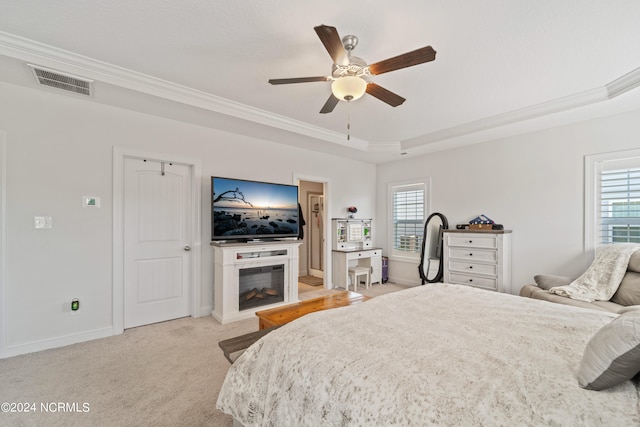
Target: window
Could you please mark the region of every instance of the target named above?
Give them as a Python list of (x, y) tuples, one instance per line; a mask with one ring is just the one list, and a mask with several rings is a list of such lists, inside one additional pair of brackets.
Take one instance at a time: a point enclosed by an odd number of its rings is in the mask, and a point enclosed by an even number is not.
[(640, 243), (640, 164), (638, 167), (612, 170), (602, 170), (600, 174), (600, 239), (600, 244), (617, 243)]
[(422, 243), (426, 209), (427, 191), (427, 184), (423, 182), (419, 183), (411, 183), (390, 185), (391, 225), (391, 245), (392, 249), (391, 254), (395, 256), (417, 258), (420, 254)]
[(585, 173), (586, 177), (585, 186), (586, 211), (585, 226), (586, 250), (595, 250), (599, 245), (618, 243), (640, 243), (640, 150), (628, 150), (626, 151), (587, 156), (585, 160)]

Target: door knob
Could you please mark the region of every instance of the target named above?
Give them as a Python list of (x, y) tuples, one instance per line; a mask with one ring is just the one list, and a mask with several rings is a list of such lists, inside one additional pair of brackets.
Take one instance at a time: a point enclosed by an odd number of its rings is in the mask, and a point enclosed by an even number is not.
[(190, 251), (191, 249), (191, 247), (187, 245), (184, 247), (185, 252), (186, 251)]

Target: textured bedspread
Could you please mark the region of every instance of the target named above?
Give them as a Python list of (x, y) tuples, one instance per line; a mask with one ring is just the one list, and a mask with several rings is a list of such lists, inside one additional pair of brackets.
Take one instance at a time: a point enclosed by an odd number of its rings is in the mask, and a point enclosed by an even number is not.
[(217, 403), (218, 407), (246, 426), (393, 426), (426, 425), (475, 426), (565, 426), (640, 425), (639, 390), (631, 380), (607, 391), (589, 391), (579, 388), (575, 377), (585, 345), (591, 336), (616, 315), (455, 285), (433, 284), (377, 297), (363, 304), (310, 314), (270, 333), (246, 351), (230, 368)]

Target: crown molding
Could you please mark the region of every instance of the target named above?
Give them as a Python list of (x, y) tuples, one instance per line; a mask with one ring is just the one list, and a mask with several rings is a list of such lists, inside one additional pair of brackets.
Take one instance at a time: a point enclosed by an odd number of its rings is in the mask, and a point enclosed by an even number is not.
[(130, 70), (48, 45), (0, 31), (0, 55), (83, 76), (104, 83), (236, 118), (328, 142), (363, 152), (380, 153), (398, 153), (408, 150), (428, 149), (428, 151), (445, 149), (448, 144), (457, 145), (455, 141), (486, 131), (608, 100), (621, 95), (640, 86), (640, 67), (603, 86), (561, 98), (482, 119), (401, 141), (385, 142), (372, 142), (356, 138), (347, 139), (343, 133), (332, 131), (220, 97), (198, 90)]
[(373, 152), (387, 152), (400, 153), (401, 145), (400, 141), (394, 141), (392, 142), (370, 142), (368, 145), (368, 151)]
[(51, 46), (0, 31), (0, 54), (60, 71), (81, 75), (105, 83), (214, 112), (231, 116), (252, 122), (307, 136), (365, 152), (370, 144), (366, 141), (356, 138), (346, 139), (343, 133), (332, 131), (240, 103), (195, 89), (150, 76)]
[(632, 90), (639, 86), (640, 86), (640, 68), (637, 68), (617, 79), (609, 83), (605, 86), (607, 90), (610, 99)]
[(403, 149), (410, 149), (425, 145), (436, 143), (488, 130), (497, 128), (572, 109), (609, 99), (609, 94), (605, 86), (598, 88), (550, 101), (478, 120), (461, 125), (402, 141), (401, 144)]
[(603, 86), (542, 103), (482, 119), (414, 138), (401, 141), (402, 149), (410, 149), (441, 142), (488, 130), (510, 125), (545, 116), (605, 101), (621, 95), (634, 89), (640, 85), (640, 67)]

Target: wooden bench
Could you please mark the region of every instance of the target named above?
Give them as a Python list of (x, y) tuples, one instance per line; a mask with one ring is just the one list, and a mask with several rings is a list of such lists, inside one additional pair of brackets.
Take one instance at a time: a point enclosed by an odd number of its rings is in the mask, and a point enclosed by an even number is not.
[(356, 304), (366, 301), (369, 297), (350, 291), (339, 291), (328, 295), (299, 302), (271, 309), (255, 312), (259, 320), (259, 330), (254, 332), (228, 339), (219, 342), (219, 345), (227, 359), (232, 363), (250, 346), (271, 331), (302, 316), (313, 312)]
[(231, 364), (250, 346), (266, 334), (280, 327), (281, 326), (275, 326), (270, 328), (260, 330), (235, 337), (220, 341), (219, 346), (222, 350), (225, 357)]
[(285, 324), (305, 315), (313, 312), (362, 303), (370, 298), (359, 293), (348, 291), (336, 291), (336, 292), (320, 297), (305, 300), (295, 303), (261, 311), (255, 313), (259, 320), (259, 329), (263, 329)]

